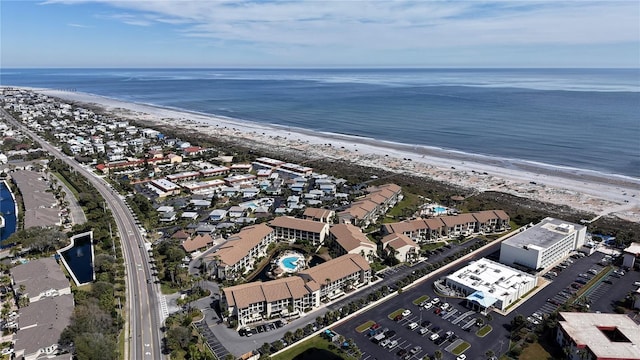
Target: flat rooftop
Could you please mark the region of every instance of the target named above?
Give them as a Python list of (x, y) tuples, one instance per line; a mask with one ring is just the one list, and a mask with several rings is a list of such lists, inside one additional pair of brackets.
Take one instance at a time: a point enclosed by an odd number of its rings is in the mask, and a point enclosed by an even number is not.
[(592, 353), (598, 358), (615, 359), (640, 359), (640, 325), (637, 324), (625, 314), (561, 312), (559, 324), (569, 337), (571, 337), (578, 346), (587, 346)]
[(525, 284), (536, 281), (536, 277), (502, 264), (484, 258), (480, 259), (446, 277), (450, 280), (482, 292), (489, 294), (493, 297), (501, 299), (506, 295), (515, 292)]
[(560, 241), (569, 235), (585, 227), (584, 226), (553, 218), (547, 217), (537, 224), (519, 233), (504, 241), (503, 244), (521, 248), (525, 246), (536, 246), (545, 249)]

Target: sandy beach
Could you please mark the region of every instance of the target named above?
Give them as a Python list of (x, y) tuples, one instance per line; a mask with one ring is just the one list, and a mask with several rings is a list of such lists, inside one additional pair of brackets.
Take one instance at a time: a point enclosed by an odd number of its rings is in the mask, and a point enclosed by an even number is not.
[(518, 160), (503, 159), (421, 146), (415, 146), (344, 135), (321, 133), (291, 128), (265, 125), (209, 115), (126, 102), (84, 93), (34, 89), (38, 92), (69, 101), (80, 102), (104, 108), (117, 117), (179, 128), (240, 142), (248, 142), (271, 149), (275, 147), (288, 148), (312, 159), (329, 158), (352, 161), (358, 164), (400, 173), (418, 175), (468, 188), (467, 196), (484, 191), (498, 191), (550, 203), (563, 205), (600, 215), (610, 215), (634, 222), (640, 222), (640, 179), (591, 171), (557, 167)]

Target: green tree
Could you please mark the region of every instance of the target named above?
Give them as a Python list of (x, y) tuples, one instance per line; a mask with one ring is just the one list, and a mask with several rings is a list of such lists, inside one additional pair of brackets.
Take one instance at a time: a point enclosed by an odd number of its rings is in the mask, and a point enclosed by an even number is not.
[(74, 341), (77, 360), (114, 360), (118, 358), (118, 355), (116, 351), (117, 348), (115, 340), (111, 337), (102, 333), (83, 333), (75, 337)]
[(178, 326), (168, 330), (166, 338), (167, 340), (167, 347), (172, 351), (180, 349), (187, 349), (191, 339), (191, 332), (189, 328), (182, 326)]

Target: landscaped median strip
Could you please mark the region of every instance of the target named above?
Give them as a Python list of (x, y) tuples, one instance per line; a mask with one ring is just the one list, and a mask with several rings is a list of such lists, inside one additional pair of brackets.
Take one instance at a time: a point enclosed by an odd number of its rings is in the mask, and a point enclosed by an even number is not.
[(414, 302), (411, 302), (415, 305), (419, 305), (421, 303), (430, 299), (431, 298), (427, 295), (424, 295), (420, 297), (412, 301)]
[(393, 312), (388, 315), (388, 318), (391, 320), (395, 320), (395, 317), (402, 314), (405, 310), (404, 308), (400, 308)]
[(375, 324), (375, 322), (371, 320), (368, 321), (356, 327), (356, 331), (359, 333), (361, 333), (365, 331)]
[(477, 331), (476, 334), (479, 337), (484, 337), (492, 331), (492, 329), (491, 325), (488, 325), (488, 324), (484, 326)]
[(472, 346), (467, 342), (463, 341), (462, 343), (458, 345), (451, 351), (452, 353), (453, 354), (457, 356), (461, 354), (465, 351), (469, 349)]

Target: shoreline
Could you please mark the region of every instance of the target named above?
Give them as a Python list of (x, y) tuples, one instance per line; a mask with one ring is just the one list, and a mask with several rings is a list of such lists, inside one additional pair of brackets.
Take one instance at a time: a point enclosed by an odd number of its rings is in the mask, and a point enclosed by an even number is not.
[(321, 132), (272, 124), (262, 124), (192, 111), (124, 101), (93, 94), (46, 89), (20, 87), (66, 101), (82, 103), (102, 108), (117, 117), (130, 120), (200, 132), (206, 135), (224, 137), (231, 141), (248, 142), (273, 150), (273, 146), (282, 147), (283, 151), (296, 151), (311, 159), (322, 158), (349, 161), (365, 166), (378, 168), (397, 173), (406, 173), (460, 186), (474, 192), (495, 191), (555, 204), (563, 205), (600, 215), (612, 214), (629, 221), (640, 222), (640, 179), (624, 175), (607, 174), (593, 170), (565, 167), (525, 160), (503, 158), (419, 145), (405, 144), (346, 134)]

